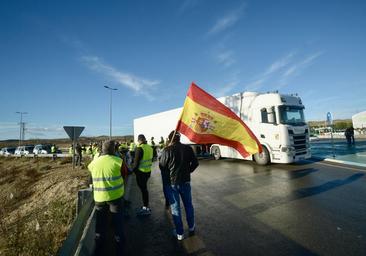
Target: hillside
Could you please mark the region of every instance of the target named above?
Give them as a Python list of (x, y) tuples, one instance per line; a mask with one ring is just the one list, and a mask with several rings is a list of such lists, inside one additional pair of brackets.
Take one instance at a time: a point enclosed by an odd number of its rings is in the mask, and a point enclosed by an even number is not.
[(85, 169), (75, 169), (73, 172), (70, 158), (58, 159), (54, 162), (49, 158), (24, 158), (0, 157), (0, 199), (1, 203), (0, 214), (0, 255), (55, 255), (62, 244), (76, 215), (76, 206), (77, 190), (88, 187), (89, 172)]
[[(27, 145), (46, 144), (55, 144), (59, 147), (67, 147), (73, 142), (68, 138), (63, 138), (59, 139), (34, 139), (24, 140), (21, 145)], [(81, 144), (85, 144), (87, 145), (92, 142), (96, 142), (103, 141), (109, 139), (109, 137), (107, 136), (100, 136), (96, 137), (80, 137), (77, 141)], [(19, 140), (2, 140), (4, 141), (0, 141), (0, 149), (1, 147), (14, 146), (18, 146), (19, 142)], [(115, 140), (123, 142), (132, 140), (134, 136), (130, 135), (125, 135), (127, 136), (121, 136), (111, 137)]]

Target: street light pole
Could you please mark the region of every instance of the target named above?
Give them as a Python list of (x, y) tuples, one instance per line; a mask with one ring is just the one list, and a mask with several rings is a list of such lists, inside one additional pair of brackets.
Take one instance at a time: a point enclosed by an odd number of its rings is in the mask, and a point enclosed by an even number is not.
[(21, 146), (21, 142), (23, 138), (24, 140), (24, 125), (22, 119), (23, 114), (29, 114), (26, 112), (20, 112), (18, 111), (15, 113), (20, 114), (20, 127), (19, 142), (19, 146)]
[(116, 88), (112, 88), (108, 86), (103, 86), (110, 91), (110, 135), (109, 133), (110, 140), (112, 137), (112, 91), (119, 90)]

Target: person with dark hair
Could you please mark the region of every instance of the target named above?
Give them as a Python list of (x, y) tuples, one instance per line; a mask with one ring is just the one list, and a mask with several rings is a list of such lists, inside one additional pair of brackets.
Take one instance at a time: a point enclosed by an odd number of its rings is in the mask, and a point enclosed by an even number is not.
[(355, 142), (354, 135), (354, 129), (352, 125), (349, 129), (350, 136), (350, 140), (351, 144), (353, 144), (354, 146)]
[(116, 251), (116, 255), (123, 255), (125, 238), (123, 231), (123, 227), (122, 198), (124, 194), (124, 170), (126, 169), (125, 164), (121, 158), (115, 156), (115, 143), (113, 140), (109, 140), (103, 143), (101, 156), (93, 160), (88, 166), (88, 168), (91, 173), (93, 185), (93, 193), (95, 204), (96, 215), (95, 238), (95, 251), (94, 255), (105, 255), (105, 240), (107, 237), (107, 233), (106, 229), (108, 221), (107, 215), (109, 210), (111, 214), (114, 227), (114, 239)]
[(75, 148), (76, 154), (76, 159), (75, 161), (77, 166), (81, 166), (82, 158), (82, 148), (80, 144), (78, 142)]
[(134, 142), (134, 140), (131, 140), (129, 145), (128, 148), (128, 165), (130, 166), (132, 164), (135, 157), (135, 154), (136, 146)]
[(155, 161), (157, 157), (157, 149), (156, 145), (154, 141), (154, 137), (151, 137), (150, 144), (151, 148), (152, 146), (153, 152), (153, 161)]
[(133, 164), (133, 171), (136, 176), (136, 180), (137, 184), (140, 189), (142, 194), (143, 206), (138, 210), (137, 215), (141, 216), (144, 215), (151, 215), (151, 210), (149, 207), (149, 195), (147, 187), (147, 182), (150, 177), (151, 173), (152, 164), (153, 156), (153, 148), (149, 145), (147, 143), (145, 136), (141, 133), (138, 137), (138, 142), (139, 144), (135, 151), (135, 158)]
[(347, 142), (347, 143), (350, 147), (351, 143), (351, 131), (349, 127), (347, 128), (346, 129), (344, 135), (345, 135)]
[(161, 150), (165, 147), (165, 142), (163, 137), (161, 136), (159, 144), (160, 151)]
[(172, 215), (175, 226), (174, 234), (178, 240), (183, 240), (184, 234), (180, 204), (180, 200), (182, 200), (185, 209), (187, 222), (190, 234), (194, 234), (195, 229), (194, 210), (192, 202), (190, 179), (191, 180), (190, 174), (200, 165), (191, 147), (187, 145), (180, 143), (180, 133), (173, 131), (169, 134), (168, 141), (169, 139), (168, 145), (162, 153), (159, 162), (159, 166), (163, 174), (168, 176), (169, 180), (170, 186), (167, 190)]

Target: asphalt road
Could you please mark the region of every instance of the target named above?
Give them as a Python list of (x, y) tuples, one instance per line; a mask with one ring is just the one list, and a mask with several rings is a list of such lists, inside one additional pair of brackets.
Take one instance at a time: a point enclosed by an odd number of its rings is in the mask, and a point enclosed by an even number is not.
[(179, 242), (171, 235), (173, 226), (169, 212), (164, 209), (160, 172), (155, 169), (149, 182), (152, 216), (136, 217), (134, 209), (141, 205), (141, 196), (135, 182), (135, 177), (132, 176), (130, 189), (127, 193), (133, 204), (127, 210), (129, 216), (125, 221), (128, 255), (238, 255), (366, 255), (366, 170), (361, 168), (337, 165), (324, 162), (305, 162), (289, 165), (275, 164), (263, 167), (251, 162), (227, 159), (218, 161), (201, 159), (199, 168), (192, 174), (192, 190), (196, 221), (196, 235)]

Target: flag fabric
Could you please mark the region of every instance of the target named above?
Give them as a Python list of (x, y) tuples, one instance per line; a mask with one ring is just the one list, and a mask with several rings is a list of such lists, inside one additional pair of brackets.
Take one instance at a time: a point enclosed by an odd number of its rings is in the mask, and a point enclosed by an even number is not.
[(231, 147), (237, 150), (243, 157), (262, 152), (262, 148), (258, 140), (254, 134), (238, 116), (226, 106), (209, 94), (195, 84), (192, 83), (188, 91), (180, 118), (177, 125), (176, 130), (185, 135), (190, 140), (198, 144), (218, 144)]

